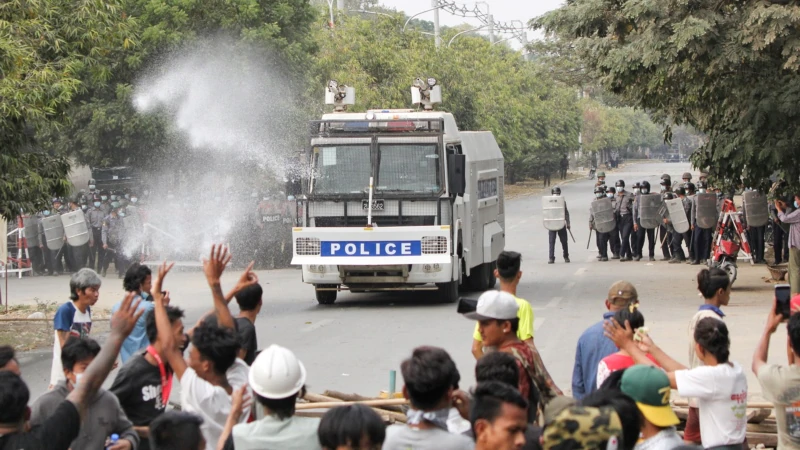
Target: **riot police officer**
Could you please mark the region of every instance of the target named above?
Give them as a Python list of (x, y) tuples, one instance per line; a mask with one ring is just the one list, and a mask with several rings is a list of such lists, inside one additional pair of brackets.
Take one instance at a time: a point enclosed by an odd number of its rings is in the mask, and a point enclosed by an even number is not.
[[(601, 232), (595, 229), (595, 221), (594, 208), (590, 207), (590, 212), (589, 227), (590, 231), (595, 230), (596, 236), (596, 243), (598, 251), (598, 255), (597, 259), (603, 262), (607, 262), (609, 260), (608, 255), (609, 233)], [(605, 186), (599, 185), (594, 188), (595, 201), (596, 201), (606, 198), (606, 191)]]
[[(670, 246), (671, 257), (669, 261), (670, 264), (683, 263), (686, 259), (682, 246), (683, 236), (675, 230), (670, 213), (666, 205), (666, 201), (677, 198), (676, 193), (670, 192), (663, 192), (662, 197), (663, 202), (659, 212), (663, 219), (662, 223), (663, 231), (662, 239), (665, 244)], [(663, 243), (662, 250), (663, 252)]]
[(671, 178), (669, 174), (664, 174), (661, 176), (660, 187), (660, 192), (663, 193), (668, 192), (672, 192), (672, 183)]
[(96, 271), (101, 272), (104, 262), (104, 258), (105, 252), (100, 244), (102, 241), (102, 227), (105, 216), (101, 208), (102, 204), (101, 197), (97, 195), (92, 198), (92, 204), (86, 214), (93, 241), (97, 244), (90, 248), (90, 259), (93, 270), (96, 266)]
[(597, 181), (595, 185), (596, 187), (599, 186), (605, 185), (605, 181), (606, 175), (604, 171), (598, 171), (597, 174)]
[(619, 260), (621, 248), (619, 226), (619, 217), (617, 217), (616, 206), (618, 199), (616, 195), (616, 188), (612, 186), (608, 186), (605, 191), (607, 198), (610, 198), (612, 203), (612, 207), (614, 211), (616, 222), (614, 230), (610, 231), (608, 237), (612, 255), (611, 259)]
[(104, 217), (109, 215), (112, 209), (109, 198), (109, 195), (107, 191), (104, 190), (100, 192), (101, 205), (100, 208), (104, 215)]
[[(637, 217), (635, 209), (633, 213), (633, 229), (630, 236), (630, 241), (632, 256), (635, 261), (639, 261), (642, 256), (639, 252), (639, 236), (637, 232)], [(632, 194), (634, 198), (634, 209), (636, 206), (637, 199), (640, 197), (641, 187), (641, 182), (635, 182), (632, 187)]]
[[(555, 260), (554, 252), (555, 252), (556, 235), (559, 239), (562, 247), (563, 256), (565, 263), (570, 263), (568, 247), (567, 230), (570, 229), (570, 218), (566, 202), (564, 202), (565, 226), (559, 230), (549, 230), (549, 264), (554, 264)], [(551, 194), (555, 196), (561, 196), (561, 188), (557, 186), (551, 189)]]
[(620, 234), (621, 247), (620, 248), (620, 262), (632, 261), (632, 254), (630, 238), (633, 228), (633, 195), (625, 190), (625, 182), (619, 179), (615, 184), (617, 201), (615, 206), (615, 210), (618, 218), (618, 227)]
[(642, 253), (644, 246), (645, 236), (648, 241), (649, 261), (654, 261), (655, 237), (655, 229), (645, 229), (641, 224), (641, 201), (642, 195), (648, 195), (650, 192), (650, 185), (648, 181), (644, 181), (635, 185), (639, 185), (639, 192), (635, 192), (635, 197), (633, 205), (634, 223), (634, 228), (636, 247), (634, 251), (634, 258), (637, 262), (643, 257)]
[[(692, 224), (692, 215), (691, 217), (692, 204), (695, 192), (695, 187), (693, 183), (687, 183), (678, 189), (678, 194), (682, 201), (687, 218), (689, 221), (691, 227)], [(682, 242), (685, 242), (687, 248), (688, 258), (686, 262), (690, 263), (695, 260), (694, 246), (692, 244), (692, 238), (693, 230), (691, 229), (682, 234)]]
[[(765, 263), (764, 257), (765, 249), (765, 237), (766, 225), (760, 226), (753, 226), (747, 222), (747, 214), (746, 203), (742, 201), (742, 208), (743, 212), (742, 216), (743, 222), (746, 227), (747, 238), (751, 246), (753, 262), (755, 264), (761, 264)], [(755, 191), (757, 190), (753, 188), (747, 190)]]
[[(94, 242), (91, 233), (89, 233), (89, 242), (79, 246), (74, 246), (69, 244), (69, 235), (68, 238), (68, 256), (70, 260), (70, 265), (73, 271), (75, 272), (87, 266), (87, 261), (90, 250), (94, 245)], [(69, 205), (70, 211), (68, 212), (83, 211), (83, 208), (80, 207), (78, 203), (79, 199), (77, 198), (71, 200)], [(90, 228), (85, 212), (81, 215), (88, 231)]]
[[(698, 206), (697, 201), (698, 196), (694, 195), (692, 198), (691, 209), (692, 239), (692, 244), (694, 252), (694, 258), (691, 264), (698, 265), (702, 261), (709, 259), (710, 255), (711, 239), (712, 229), (704, 229), (698, 226), (697, 219)], [(707, 186), (705, 182), (701, 181), (697, 183), (697, 193), (706, 193)]]
[(103, 260), (102, 275), (105, 277), (112, 258), (114, 259), (115, 267), (120, 278), (122, 278), (127, 268), (124, 262), (124, 253), (123, 249), (124, 233), (124, 227), (122, 219), (119, 214), (119, 207), (111, 210), (110, 214), (104, 218), (101, 232), (102, 246), (105, 253)]
[[(53, 253), (53, 267), (55, 272), (60, 274), (66, 271), (71, 272), (75, 271), (72, 266), (71, 251), (70, 247), (64, 243), (60, 250)], [(60, 215), (70, 211), (63, 205), (63, 200), (59, 198), (54, 198), (52, 202), (53, 207), (50, 211), (51, 215)]]

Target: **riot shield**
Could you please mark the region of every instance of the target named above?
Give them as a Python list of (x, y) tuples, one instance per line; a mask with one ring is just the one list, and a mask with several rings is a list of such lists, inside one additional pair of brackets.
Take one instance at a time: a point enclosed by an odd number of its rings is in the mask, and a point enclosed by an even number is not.
[(23, 217), (23, 224), (24, 232), (28, 248), (38, 248), (40, 245), (39, 231), (38, 224), (38, 220), (36, 216), (32, 217)]
[(43, 228), (47, 247), (53, 251), (57, 251), (62, 248), (64, 241), (64, 227), (60, 215), (52, 215), (42, 219)]
[(591, 206), (594, 217), (594, 229), (602, 233), (611, 232), (616, 227), (616, 223), (613, 206), (610, 198), (603, 198), (592, 202)]
[(743, 193), (743, 198), (746, 216), (745, 218), (748, 226), (758, 227), (765, 226), (769, 219), (769, 213), (767, 200), (765, 194), (755, 191), (747, 191)]
[(663, 200), (661, 194), (654, 193), (652, 194), (643, 194), (640, 196), (639, 203), (640, 225), (646, 229), (655, 229), (662, 223), (662, 219), (659, 213)]
[(563, 229), (566, 225), (565, 202), (563, 197), (554, 195), (552, 196), (543, 196), (542, 199), (543, 219), (545, 228), (552, 231), (557, 231)]
[(82, 246), (89, 242), (89, 233), (84, 214), (81, 209), (60, 215), (63, 225), (64, 233), (67, 239), (68, 244), (73, 247), (77, 247)]
[(678, 198), (664, 201), (674, 229), (679, 233), (684, 233), (689, 231), (691, 227), (684, 208), (683, 205), (682, 199)]
[(717, 198), (715, 194), (711, 193), (698, 193), (695, 197), (695, 219), (699, 228), (704, 229), (711, 229), (715, 227), (719, 218), (717, 210)]

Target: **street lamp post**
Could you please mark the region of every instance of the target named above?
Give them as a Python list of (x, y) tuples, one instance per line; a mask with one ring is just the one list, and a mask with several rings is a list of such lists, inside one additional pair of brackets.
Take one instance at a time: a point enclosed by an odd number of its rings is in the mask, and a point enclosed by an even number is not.
[(453, 41), (459, 36), (463, 34), (473, 32), (486, 28), (486, 25), (484, 25), (473, 29), (465, 30), (458, 33), (453, 36), (448, 43), (447, 46), (449, 48)]
[(403, 26), (402, 31), (404, 32), (407, 26), (413, 18), (425, 13), (433, 11), (435, 12), (434, 19), (434, 34), (436, 47), (439, 48), (441, 44), (440, 32), (439, 25), (439, 16), (438, 12), (444, 5), (440, 5), (437, 0), (432, 0), (432, 6), (434, 7), (420, 12), (409, 17)]

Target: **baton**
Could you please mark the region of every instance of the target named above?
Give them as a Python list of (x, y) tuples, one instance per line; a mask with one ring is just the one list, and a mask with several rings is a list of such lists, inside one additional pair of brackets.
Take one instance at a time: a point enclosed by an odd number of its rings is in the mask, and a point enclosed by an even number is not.
[[(573, 243), (576, 243), (574, 236), (571, 232), (570, 228), (567, 228), (567, 230), (569, 233), (572, 239), (573, 239)], [(591, 239), (591, 236), (590, 237)]]
[(589, 247), (591, 240), (592, 235), (591, 231), (592, 231), (590, 228), (589, 240), (588, 238), (587, 245), (587, 249), (588, 251)]

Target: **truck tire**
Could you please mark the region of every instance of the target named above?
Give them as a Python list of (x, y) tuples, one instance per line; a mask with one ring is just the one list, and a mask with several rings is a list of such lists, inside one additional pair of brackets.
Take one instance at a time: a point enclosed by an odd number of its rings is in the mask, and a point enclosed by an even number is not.
[(437, 283), (439, 300), (444, 303), (455, 303), (459, 297), (458, 280), (445, 283)]
[[(315, 290), (316, 299), (320, 305), (332, 305), (336, 301), (338, 292), (336, 291), (323, 291)], [(337, 285), (320, 285), (314, 287), (331, 288), (335, 288)]]
[(476, 291), (485, 291), (494, 287), (496, 280), (494, 276), (494, 263), (483, 263), (472, 269), (469, 277), (470, 287)]

